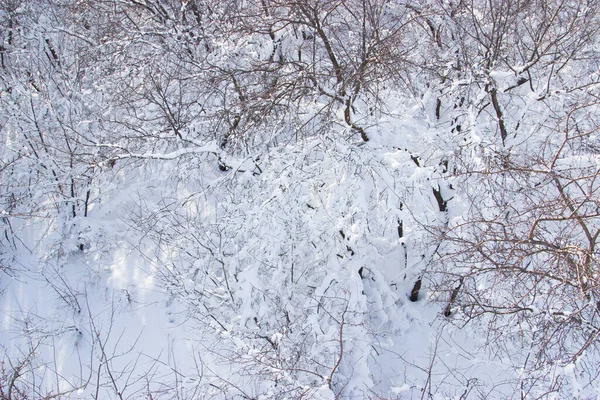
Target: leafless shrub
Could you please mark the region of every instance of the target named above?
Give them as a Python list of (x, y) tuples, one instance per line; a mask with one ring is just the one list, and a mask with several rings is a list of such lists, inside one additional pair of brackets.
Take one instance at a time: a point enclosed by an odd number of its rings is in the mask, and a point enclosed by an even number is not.
[[(508, 153), (494, 154), (484, 166), (465, 172), (465, 177), (480, 190), (485, 186), (485, 195), (470, 192), (470, 210), (467, 216), (460, 219), (440, 236), (443, 242), (440, 263), (444, 277), (440, 289), (452, 292), (446, 315), (453, 314), (457, 324), (482, 324), (487, 336), (485, 341), (498, 356), (507, 355), (516, 359), (528, 370), (543, 369), (550, 365), (562, 365), (579, 362), (585, 354), (597, 353), (600, 330), (600, 271), (598, 261), (600, 171), (595, 150), (597, 133), (600, 125), (596, 117), (598, 102), (573, 107), (553, 134), (548, 136), (539, 149), (518, 157)], [(587, 370), (588, 379), (595, 379), (594, 371)]]

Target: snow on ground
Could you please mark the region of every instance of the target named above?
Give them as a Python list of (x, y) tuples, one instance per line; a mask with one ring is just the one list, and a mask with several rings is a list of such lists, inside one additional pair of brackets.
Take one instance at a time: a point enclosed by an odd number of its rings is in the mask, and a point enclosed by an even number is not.
[(597, 13), (574, 2), (519, 2), (519, 12), (504, 12), (508, 2), (310, 2), (313, 13), (301, 2), (241, 2), (233, 2), (3, 2), (0, 6), (1, 100), (0, 199), (0, 398), (179, 399), (412, 399), (599, 398), (597, 252), (598, 226)]
[[(512, 385), (511, 366), (487, 358), (470, 332), (452, 327), (441, 315), (444, 300), (429, 302), (426, 279), (415, 303), (408, 300), (413, 286), (432, 259), (431, 236), (419, 225), (446, 221), (449, 215), (439, 211), (431, 188), (442, 188), (443, 198), (450, 199), (452, 192), (438, 165), (428, 160), (439, 158), (423, 144), (429, 134), (423, 124), (403, 119), (392, 131), (365, 145), (347, 144), (326, 135), (298, 144), (275, 148), (260, 157), (260, 174), (253, 176), (242, 159), (238, 163), (249, 172), (224, 172), (205, 167), (188, 174), (178, 164), (162, 161), (150, 164), (129, 175), (115, 175), (98, 198), (88, 217), (71, 220), (67, 226), (22, 223), (16, 230), (22, 242), (12, 265), (20, 266), (11, 282), (2, 284), (2, 342), (8, 353), (4, 361), (23, 360), (27, 365), (20, 379), (31, 381), (32, 390), (84, 398), (186, 397), (191, 398), (239, 397), (336, 399), (340, 398), (442, 398), (466, 396), (493, 397), (504, 393), (502, 385)], [(410, 158), (413, 153), (421, 155), (420, 167)], [(129, 183), (125, 189), (117, 181)]]

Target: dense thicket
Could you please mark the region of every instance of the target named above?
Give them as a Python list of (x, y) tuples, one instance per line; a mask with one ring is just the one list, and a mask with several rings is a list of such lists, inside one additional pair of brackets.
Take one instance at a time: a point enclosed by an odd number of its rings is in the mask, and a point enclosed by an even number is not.
[[(597, 244), (600, 233), (599, 163), (600, 5), (597, 0), (477, 0), (452, 2), (443, 0), (259, 0), (1, 0), (0, 5), (0, 264), (5, 332), (0, 377), (0, 399), (55, 397), (245, 398), (496, 397), (593, 396), (599, 389), (600, 285)], [(181, 362), (168, 342), (156, 357), (137, 348), (142, 333), (113, 333), (121, 315), (152, 304), (145, 285), (157, 288), (183, 307), (180, 323), (186, 326), (188, 364)]]

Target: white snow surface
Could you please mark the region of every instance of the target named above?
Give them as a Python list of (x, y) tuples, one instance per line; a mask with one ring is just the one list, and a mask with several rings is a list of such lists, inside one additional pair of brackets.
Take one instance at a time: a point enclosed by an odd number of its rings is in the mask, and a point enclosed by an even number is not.
[[(57, 221), (22, 222), (14, 227), (23, 243), (14, 259), (15, 275), (3, 278), (1, 342), (12, 360), (27, 359), (32, 369), (20, 379), (38, 379), (44, 391), (80, 398), (140, 398), (153, 393), (154, 398), (312, 398), (419, 398), (425, 393), (432, 398), (458, 398), (465, 395), (498, 399), (514, 391), (519, 375), (511, 361), (490, 357), (475, 329), (457, 327), (441, 315), (445, 303), (429, 297), (425, 280), (417, 302), (408, 301), (414, 283), (433, 261), (432, 237), (422, 226), (459, 217), (460, 199), (451, 199), (452, 213), (440, 213), (430, 190), (438, 184), (445, 198), (454, 198), (449, 179), (442, 177), (439, 165), (416, 165), (404, 147), (409, 143), (415, 153), (427, 154), (426, 141), (436, 133), (408, 121), (385, 121), (370, 143), (341, 141), (338, 132), (271, 149), (259, 157), (260, 174), (251, 174), (252, 163), (231, 159), (228, 164), (241, 166), (222, 173), (211, 162), (189, 170), (176, 163), (154, 160), (131, 172), (117, 172), (106, 181), (106, 188), (87, 217), (74, 218), (64, 227)], [(584, 390), (577, 385), (577, 366), (571, 363), (563, 369), (549, 369), (550, 373), (568, 376), (576, 396)], [(398, 237), (398, 220), (403, 222), (403, 237)]]
[[(163, 17), (157, 2), (113, 2), (135, 12), (116, 15), (130, 30), (114, 28), (103, 18), (104, 2), (74, 2), (64, 18), (39, 12), (34, 2), (0, 10), (0, 22), (18, 20), (23, 28), (2, 42), (0, 188), (0, 398), (39, 398), (110, 399), (475, 399), (600, 398), (598, 251), (595, 245), (600, 234), (597, 45), (597, 30), (585, 31), (592, 39), (565, 41), (561, 25), (542, 30), (533, 16), (523, 22), (558, 39), (539, 39), (547, 52), (529, 66), (525, 52), (494, 58), (457, 24), (474, 22), (487, 30), (490, 14), (481, 1), (470, 14), (446, 11), (445, 2), (381, 2), (381, 21), (392, 20), (374, 46), (408, 46), (401, 62), (429, 67), (386, 78), (389, 65), (373, 56), (365, 70), (382, 73), (359, 80), (357, 33), (352, 17), (340, 7), (309, 17), (322, 19), (335, 51), (352, 77), (343, 83), (316, 27), (301, 31), (281, 9), (262, 16), (256, 32), (245, 25), (228, 35), (230, 3), (214, 2), (210, 13), (191, 12), (192, 2), (164, 2)], [(565, 1), (564, 19), (580, 12), (585, 22), (591, 13)], [(69, 30), (89, 17), (98, 25), (83, 34)], [(420, 24), (398, 38), (392, 34), (415, 21)], [(509, 51), (515, 44), (507, 40), (497, 51)], [(89, 5), (90, 17), (72, 10)], [(507, 126), (507, 137), (500, 137), (500, 120)], [(192, 26), (192, 18), (215, 18)], [(571, 46), (584, 55), (572, 59)]]

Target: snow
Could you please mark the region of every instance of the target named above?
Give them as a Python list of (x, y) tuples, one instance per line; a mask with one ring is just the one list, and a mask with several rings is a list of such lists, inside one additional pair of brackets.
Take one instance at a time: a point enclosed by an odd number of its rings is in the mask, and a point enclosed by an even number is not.
[[(509, 15), (501, 1), (443, 6), (428, 0), (409, 5), (392, 2), (314, 2), (314, 15), (294, 2), (175, 2), (43, 2), (24, 2), (16, 10), (0, 4), (2, 64), (0, 99), (0, 398), (189, 399), (331, 399), (595, 398), (600, 396), (598, 338), (598, 170), (597, 35), (598, 12), (566, 2), (564, 14), (546, 30), (533, 3), (525, 6), (507, 32), (492, 31), (493, 15)], [(493, 88), (503, 114), (491, 104)], [(509, 135), (501, 140), (499, 122), (504, 123)]]

